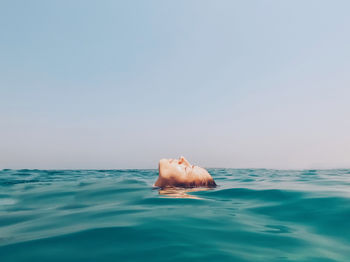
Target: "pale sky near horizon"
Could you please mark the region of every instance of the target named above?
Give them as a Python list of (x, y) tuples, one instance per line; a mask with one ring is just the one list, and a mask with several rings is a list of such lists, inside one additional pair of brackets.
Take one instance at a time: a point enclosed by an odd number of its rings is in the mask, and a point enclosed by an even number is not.
[(350, 1), (196, 1), (192, 0), (180, 1), (24, 1), (0, 1), (0, 168), (84, 169), (135, 168), (156, 168), (161, 157), (171, 158), (183, 155), (195, 164), (208, 167), (299, 169), (320, 168), (350, 168)]

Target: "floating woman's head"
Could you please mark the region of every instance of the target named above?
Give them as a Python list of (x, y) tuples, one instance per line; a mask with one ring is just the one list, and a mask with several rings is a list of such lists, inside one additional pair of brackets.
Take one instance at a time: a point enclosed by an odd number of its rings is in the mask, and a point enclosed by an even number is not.
[(190, 164), (183, 156), (178, 159), (161, 159), (159, 162), (159, 176), (155, 184), (155, 186), (163, 188), (166, 187), (181, 187), (185, 188), (192, 187), (215, 187), (216, 183), (209, 173), (203, 168), (196, 166)]

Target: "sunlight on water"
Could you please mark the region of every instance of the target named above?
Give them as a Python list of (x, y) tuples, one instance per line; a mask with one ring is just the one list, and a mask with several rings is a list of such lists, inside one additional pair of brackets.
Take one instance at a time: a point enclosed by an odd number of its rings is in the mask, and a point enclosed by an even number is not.
[(156, 170), (0, 170), (0, 261), (7, 261), (210, 261), (348, 261), (350, 254), (350, 170), (318, 170), (284, 171), (260, 169), (208, 169), (219, 186), (214, 189), (180, 189), (160, 190), (152, 186), (158, 174)]

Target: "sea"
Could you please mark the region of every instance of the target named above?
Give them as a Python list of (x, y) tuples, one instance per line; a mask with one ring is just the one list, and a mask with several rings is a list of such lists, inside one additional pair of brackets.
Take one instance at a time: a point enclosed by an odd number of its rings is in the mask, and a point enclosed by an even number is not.
[(164, 190), (152, 187), (158, 175), (158, 170), (17, 170), (5, 169), (0, 171), (0, 262), (34, 261), (56, 262), (82, 261), (86, 262), (119, 261), (175, 261), (179, 262), (194, 261), (303, 261), (312, 262), (350, 261), (350, 169), (316, 170), (225, 169), (207, 169), (218, 185), (215, 189), (183, 189), (179, 188)]

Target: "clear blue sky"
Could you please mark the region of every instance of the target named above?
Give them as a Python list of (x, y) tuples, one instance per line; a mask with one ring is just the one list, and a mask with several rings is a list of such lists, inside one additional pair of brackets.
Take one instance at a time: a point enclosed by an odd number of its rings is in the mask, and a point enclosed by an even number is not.
[(0, 168), (156, 168), (159, 158), (184, 156), (196, 164), (208, 167), (322, 168), (350, 167), (350, 1), (190, 1), (33, 1), (7, 0), (0, 3)]

